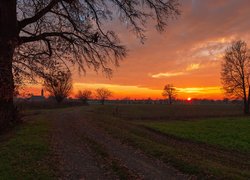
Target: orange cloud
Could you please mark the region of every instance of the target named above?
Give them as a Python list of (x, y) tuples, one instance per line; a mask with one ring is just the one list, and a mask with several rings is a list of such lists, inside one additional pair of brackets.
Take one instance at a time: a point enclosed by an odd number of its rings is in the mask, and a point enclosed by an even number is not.
[(152, 78), (156, 78), (169, 77), (173, 77), (178, 76), (185, 75), (185, 72), (172, 72), (174, 73), (168, 72), (170, 73), (167, 72), (165, 73), (160, 73), (151, 75)]
[(78, 83), (74, 83), (74, 92), (77, 92), (78, 90), (85, 89), (90, 89), (94, 91), (95, 89), (104, 87), (110, 89), (113, 93), (113, 99), (119, 98), (123, 98), (127, 97), (140, 99), (141, 98), (149, 98), (147, 97), (154, 98), (159, 98), (161, 95), (161, 90), (154, 90), (149, 88), (134, 86), (121, 85), (109, 84), (98, 84)]
[(190, 71), (192, 71), (200, 69), (200, 64), (198, 63), (193, 63), (189, 65), (182, 71), (178, 72), (172, 72), (160, 73), (151, 75), (152, 78), (158, 78), (169, 77), (173, 77), (185, 75), (188, 75)]
[(198, 63), (192, 63), (194, 64), (190, 64), (186, 69), (186, 71), (191, 71), (195, 70), (200, 69), (200, 64)]

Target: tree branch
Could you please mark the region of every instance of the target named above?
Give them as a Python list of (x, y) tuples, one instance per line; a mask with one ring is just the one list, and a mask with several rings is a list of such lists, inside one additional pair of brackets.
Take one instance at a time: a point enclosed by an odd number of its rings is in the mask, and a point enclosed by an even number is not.
[(35, 22), (41, 18), (47, 13), (60, 1), (62, 0), (51, 0), (51, 2), (45, 7), (39, 11), (32, 17), (24, 19), (18, 22), (19, 31), (29, 24), (31, 24)]

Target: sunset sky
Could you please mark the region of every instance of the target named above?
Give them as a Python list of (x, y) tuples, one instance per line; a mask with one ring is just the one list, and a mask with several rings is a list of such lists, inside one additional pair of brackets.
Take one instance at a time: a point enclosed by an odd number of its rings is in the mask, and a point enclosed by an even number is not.
[[(165, 84), (169, 83), (174, 85), (178, 91), (178, 98), (185, 98), (189, 97), (196, 98), (207, 98), (220, 99), (224, 97), (221, 87), (220, 74), (220, 66), (224, 51), (229, 44), (234, 40), (242, 39), (250, 45), (250, 0), (180, 0), (182, 5), (181, 8), (182, 15), (177, 19), (170, 22), (165, 32), (161, 33), (157, 32), (154, 28), (154, 24), (149, 23), (146, 34), (147, 38), (146, 42), (143, 44), (130, 32), (126, 28), (115, 23), (110, 28), (114, 29), (118, 34), (122, 43), (129, 49), (128, 56), (120, 63), (120, 67), (114, 69), (114, 73), (111, 79), (106, 78), (101, 72), (97, 73), (88, 69), (86, 75), (79, 75), (75, 67), (73, 78), (74, 82), (74, 89), (72, 96), (79, 90), (84, 89), (95, 89), (101, 87), (109, 88), (114, 94), (113, 98), (123, 98), (127, 97), (134, 98), (162, 98), (162, 90)], [(26, 88), (30, 93), (39, 94), (42, 86), (37, 85)]]

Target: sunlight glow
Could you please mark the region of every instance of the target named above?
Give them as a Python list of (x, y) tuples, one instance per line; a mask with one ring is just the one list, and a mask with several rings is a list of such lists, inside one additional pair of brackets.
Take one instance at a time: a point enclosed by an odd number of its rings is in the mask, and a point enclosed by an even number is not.
[[(107, 88), (113, 92), (112, 100), (113, 99), (117, 99), (117, 98), (121, 99), (125, 98), (136, 99), (142, 99), (149, 98), (149, 97), (153, 99), (162, 99), (162, 91), (164, 91), (160, 88), (154, 89), (147, 87), (136, 86), (130, 85), (126, 85), (98, 83), (74, 83), (73, 86), (74, 87), (72, 92), (70, 96), (75, 99), (75, 96), (79, 90), (88, 89), (92, 90), (94, 93), (95, 89), (104, 87)], [(205, 98), (222, 99), (223, 97), (221, 87), (214, 86), (216, 87), (190, 87), (186, 88), (176, 87), (177, 93), (177, 98), (180, 99), (186, 99), (190, 97), (195, 98)], [(28, 94), (40, 95), (41, 94), (41, 90), (43, 87), (39, 85), (31, 85), (23, 89), (23, 93), (21, 93), (21, 96), (24, 97)], [(45, 95), (48, 96), (48, 92), (45, 91)]]
[(194, 64), (190, 64), (186, 69), (186, 71), (191, 71), (195, 70), (200, 69), (200, 64), (196, 63), (192, 63)]
[(178, 92), (183, 93), (197, 93), (201, 94), (212, 93), (217, 94), (222, 93), (222, 91), (221, 87), (217, 86), (213, 87), (201, 87), (185, 88), (177, 88)]
[(185, 75), (185, 72), (175, 72), (173, 73), (169, 72), (171, 73), (165, 72), (167, 73), (160, 73), (151, 75), (152, 78), (156, 78), (169, 77), (174, 77), (178, 76)]

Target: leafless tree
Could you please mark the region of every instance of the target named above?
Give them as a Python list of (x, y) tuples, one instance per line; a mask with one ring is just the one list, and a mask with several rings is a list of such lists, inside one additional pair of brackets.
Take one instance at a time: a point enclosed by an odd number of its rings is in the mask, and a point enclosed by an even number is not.
[(244, 104), (244, 112), (245, 114), (249, 114), (250, 92), (250, 86), (249, 82), (250, 72), (250, 51), (247, 46), (246, 42), (239, 40), (240, 41), (233, 42), (230, 47), (226, 48), (223, 64), (222, 62), (221, 78), (223, 85), (223, 87), (227, 95), (231, 96), (235, 98), (240, 98), (243, 100)]
[(87, 101), (91, 98), (92, 92), (91, 90), (85, 89), (86, 90), (79, 91), (77, 95), (75, 96), (83, 102), (83, 104), (87, 104)]
[(96, 95), (97, 99), (99, 99), (100, 100), (102, 105), (104, 105), (105, 100), (110, 97), (112, 96), (112, 92), (108, 89), (104, 88), (100, 88), (96, 89)]
[(168, 85), (164, 85), (166, 86), (164, 87), (162, 95), (168, 99), (169, 104), (172, 104), (174, 99), (175, 99), (177, 95), (177, 91), (175, 87), (171, 84), (166, 84)]
[(60, 71), (55, 73), (53, 72), (51, 73), (49, 77), (45, 79), (44, 84), (45, 90), (49, 92), (51, 97), (52, 95), (58, 103), (60, 103), (67, 97), (68, 97), (72, 89), (72, 83), (71, 74), (69, 71), (67, 72)]
[(91, 67), (97, 70), (102, 69), (107, 75), (111, 74), (111, 64), (118, 65), (120, 60), (126, 55), (126, 48), (120, 43), (116, 34), (109, 25), (113, 24), (119, 21), (123, 23), (142, 40), (144, 40), (145, 24), (156, 20), (156, 26), (159, 31), (164, 30), (169, 19), (179, 15), (179, 0), (80, 0), (1, 0), (0, 5), (0, 106), (0, 114), (3, 114), (3, 118), (1, 118), (0, 125), (8, 123), (13, 120), (12, 114), (14, 85), (13, 76), (13, 71), (23, 75), (23, 77), (32, 77), (37, 75), (43, 77), (45, 76), (48, 69), (55, 68), (58, 63), (65, 64), (73, 63), (78, 65), (79, 69), (84, 71), (87, 67)]

